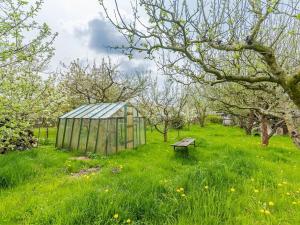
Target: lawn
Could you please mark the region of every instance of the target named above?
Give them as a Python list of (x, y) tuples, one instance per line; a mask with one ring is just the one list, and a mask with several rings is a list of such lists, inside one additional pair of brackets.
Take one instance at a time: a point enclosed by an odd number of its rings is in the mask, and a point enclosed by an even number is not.
[[(288, 137), (273, 137), (268, 148), (260, 147), (259, 137), (245, 136), (242, 130), (238, 128), (210, 125), (204, 128), (194, 126), (189, 130), (180, 131), (180, 137), (194, 137), (197, 141), (197, 148), (190, 147), (190, 153), (188, 157), (180, 151), (175, 153), (169, 145), (178, 139), (176, 131), (171, 131), (169, 143), (163, 143), (161, 135), (147, 131), (147, 144), (136, 149), (125, 151), (113, 156), (105, 157), (90, 155), (92, 159), (84, 161), (73, 159), (74, 154), (64, 151), (56, 150), (53, 146), (55, 135), (55, 129), (50, 130), (50, 142), (35, 149), (23, 152), (15, 152), (5, 155), (0, 155), (0, 224), (42, 224), (81, 225), (112, 224), (179, 224), (183, 225), (218, 224), (293, 224), (300, 224), (300, 151), (295, 148)], [(81, 170), (92, 167), (100, 167), (99, 172), (78, 176), (71, 175)]]

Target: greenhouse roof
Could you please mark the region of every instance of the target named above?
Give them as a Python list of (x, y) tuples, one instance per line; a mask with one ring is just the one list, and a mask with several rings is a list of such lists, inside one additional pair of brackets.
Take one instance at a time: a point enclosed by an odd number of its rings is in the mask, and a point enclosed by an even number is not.
[(73, 118), (78, 118), (97, 119), (104, 119), (109, 118), (118, 111), (126, 105), (128, 103), (122, 102), (118, 102), (116, 103), (103, 103), (93, 104), (83, 105), (61, 116), (60, 119)]

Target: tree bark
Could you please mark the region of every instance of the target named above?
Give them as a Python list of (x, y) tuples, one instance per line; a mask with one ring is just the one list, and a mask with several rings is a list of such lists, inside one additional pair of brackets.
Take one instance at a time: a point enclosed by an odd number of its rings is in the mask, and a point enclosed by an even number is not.
[(268, 146), (269, 142), (268, 127), (268, 121), (266, 116), (265, 115), (261, 115), (261, 142), (262, 146)]
[(252, 129), (253, 129), (254, 121), (254, 114), (253, 110), (251, 110), (248, 116), (248, 122), (245, 129), (246, 133), (246, 135), (251, 135)]
[(168, 140), (168, 121), (165, 121), (164, 126), (163, 137), (164, 135), (164, 142), (167, 142)]
[(289, 132), (289, 134), (291, 138), (296, 146), (297, 147), (300, 149), (300, 132), (295, 123), (293, 118), (291, 114), (286, 113), (284, 116), (285, 122)]

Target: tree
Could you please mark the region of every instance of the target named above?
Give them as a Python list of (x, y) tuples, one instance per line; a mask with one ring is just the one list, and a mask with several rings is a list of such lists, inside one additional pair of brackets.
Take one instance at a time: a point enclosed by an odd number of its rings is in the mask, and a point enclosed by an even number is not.
[(23, 63), (35, 61), (39, 58), (40, 64), (34, 64), (39, 67), (35, 69), (40, 69), (47, 64), (48, 60), (52, 57), (54, 50), (52, 44), (58, 33), (53, 34), (47, 24), (40, 24), (35, 21), (36, 14), (41, 8), (43, 0), (36, 1), (30, 4), (28, 1), (20, 0), (1, 0), (0, 5), (0, 69), (9, 66), (17, 66), (22, 67)]
[(126, 74), (126, 73), (118, 70), (118, 65), (112, 64), (109, 58), (107, 60), (103, 58), (100, 65), (98, 66), (95, 61), (92, 65), (84, 65), (78, 60), (71, 62), (69, 66), (64, 65), (64, 71), (60, 72), (61, 82), (61, 86), (65, 93), (70, 99), (70, 104), (74, 107), (83, 103), (106, 102), (110, 102), (127, 101), (134, 98), (143, 91), (147, 83), (147, 79), (144, 75), (145, 71), (136, 71), (130, 74)]
[[(266, 82), (280, 86), (287, 94), (297, 107), (300, 108), (300, 66), (299, 62), (300, 20), (300, 9), (298, 0), (291, 0), (287, 2), (283, 0), (229, 0), (199, 0), (189, 3), (184, 0), (167, 1), (161, 0), (139, 0), (132, 4), (132, 20), (129, 20), (127, 15), (122, 15), (116, 0), (115, 1), (115, 13), (111, 14), (105, 3), (101, 0), (100, 3), (108, 18), (120, 32), (124, 35), (128, 42), (128, 46), (117, 46), (131, 57), (134, 51), (144, 52), (148, 54), (148, 58), (159, 60), (158, 57), (163, 55), (169, 60), (163, 66), (180, 74), (187, 75), (200, 82), (208, 82), (212, 84), (224, 82), (235, 82), (253, 88), (263, 90), (265, 85), (260, 85)], [(198, 73), (183, 73), (186, 69), (193, 66)]]
[[(256, 117), (261, 127), (262, 145), (266, 146), (269, 144), (269, 140), (275, 133), (278, 127), (286, 124), (291, 134), (292, 139), (298, 147), (300, 147), (300, 143), (297, 138), (293, 137), (292, 132), (297, 128), (293, 125), (288, 125), (293, 119), (294, 112), (297, 111), (296, 106), (290, 101), (288, 96), (283, 93), (281, 89), (274, 86), (273, 93), (268, 93), (258, 90), (250, 90), (240, 85), (232, 84), (223, 85), (223, 84), (214, 88), (208, 93), (207, 98), (215, 102), (214, 106), (219, 110), (226, 112), (232, 115), (241, 116), (248, 119), (248, 125), (246, 128), (247, 132), (253, 125), (254, 118)], [(291, 117), (288, 120), (287, 117)]]
[(0, 106), (0, 153), (16, 149), (26, 149), (32, 147), (35, 141), (33, 137), (33, 133), (30, 129), (33, 125), (36, 118), (53, 104), (55, 104), (52, 91), (48, 88), (51, 81), (43, 81), (39, 74), (45, 67), (53, 54), (54, 50), (52, 44), (57, 34), (52, 34), (50, 28), (45, 24), (40, 24), (35, 21), (35, 16), (40, 9), (43, 2), (42, 0), (36, 1), (30, 4), (29, 2), (21, 0), (4, 0), (0, 2)]
[(32, 147), (33, 141), (33, 133), (31, 130), (36, 122), (42, 118), (47, 119), (60, 113), (60, 110), (64, 101), (64, 97), (61, 92), (57, 89), (54, 77), (43, 80), (40, 75), (29, 67), (21, 67), (23, 68), (7, 66), (4, 71), (2, 68), (1, 72), (5, 72), (5, 77), (2, 81), (0, 87), (0, 152), (4, 152), (16, 149), (26, 149)]
[(164, 142), (168, 142), (168, 132), (172, 125), (172, 121), (176, 120), (182, 116), (182, 111), (186, 103), (187, 99), (187, 94), (185, 90), (179, 85), (170, 80), (165, 80), (159, 83), (157, 79), (150, 79), (148, 87), (137, 99), (138, 104), (143, 114), (148, 120), (151, 126), (154, 126), (157, 131), (162, 134), (164, 138)]

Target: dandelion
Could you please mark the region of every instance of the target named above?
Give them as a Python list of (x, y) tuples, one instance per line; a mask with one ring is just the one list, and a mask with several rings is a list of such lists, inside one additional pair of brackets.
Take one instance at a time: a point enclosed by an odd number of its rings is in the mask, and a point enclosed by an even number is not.
[(109, 192), (109, 189), (105, 189), (104, 192), (107, 192), (105, 193)]
[(180, 193), (181, 192), (180, 189), (176, 189), (176, 192)]
[(286, 185), (288, 183), (285, 181), (281, 182)]
[(265, 214), (268, 215), (270, 215), (271, 214), (269, 210), (265, 210)]
[(298, 203), (294, 201), (293, 200), (292, 204), (295, 205)]
[(182, 187), (178, 189), (182, 192), (184, 191), (184, 188), (183, 189)]
[(257, 193), (260, 191), (258, 189), (254, 189), (254, 192)]
[(269, 206), (274, 206), (274, 202), (270, 201), (269, 200), (269, 204), (268, 202)]
[(235, 188), (231, 188), (230, 190), (231, 192), (235, 192)]
[(129, 220), (128, 218), (126, 221), (127, 224), (130, 224), (131, 222), (130, 218)]
[(113, 217), (114, 219), (118, 219), (119, 217), (119, 215), (118, 214), (114, 214)]
[(186, 195), (185, 194), (181, 194), (181, 197), (186, 197)]
[(286, 195), (290, 196), (290, 193), (288, 192), (287, 191)]
[(283, 185), (280, 183), (278, 183), (278, 186), (281, 187)]
[(263, 213), (266, 211), (263, 209), (261, 209), (260, 212)]
[(119, 168), (122, 169), (123, 169), (123, 165), (120, 165)]
[(209, 187), (207, 185), (203, 188), (208, 189)]

